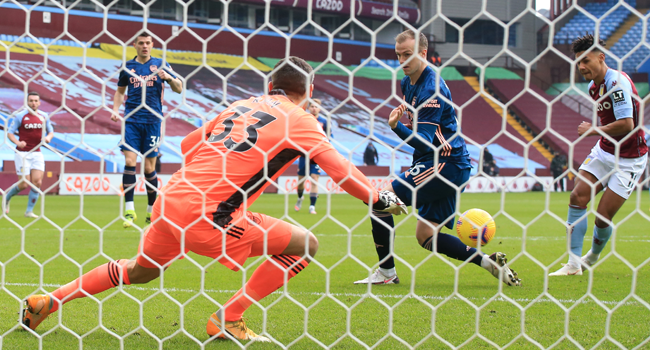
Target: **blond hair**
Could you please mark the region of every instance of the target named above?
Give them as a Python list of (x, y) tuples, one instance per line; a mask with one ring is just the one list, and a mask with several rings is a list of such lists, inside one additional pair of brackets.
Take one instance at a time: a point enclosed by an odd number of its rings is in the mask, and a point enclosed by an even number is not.
[[(415, 40), (416, 36), (416, 34), (413, 30), (409, 29), (407, 29), (396, 36), (395, 41), (400, 44), (407, 40), (407, 39), (411, 39)], [(419, 40), (418, 44), (419, 48), (419, 52), (423, 51), (428, 49), (428, 40), (426, 37), (426, 35), (420, 32), (419, 35)]]

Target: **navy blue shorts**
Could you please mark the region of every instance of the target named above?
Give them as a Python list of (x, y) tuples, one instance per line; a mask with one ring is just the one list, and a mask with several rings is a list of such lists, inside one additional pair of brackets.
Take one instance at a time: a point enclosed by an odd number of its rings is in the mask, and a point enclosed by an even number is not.
[[(304, 176), (306, 175), (305, 168), (306, 168), (305, 164), (306, 160), (305, 156), (301, 156), (299, 159), (299, 163), (297, 175), (300, 176)], [(310, 175), (321, 175), (321, 171), (319, 166), (312, 161), (310, 161)]]
[[(434, 168), (433, 161), (419, 163), (400, 175), (399, 178), (392, 182), (392, 186), (397, 196), (408, 206), (413, 205), (413, 193), (417, 191), (416, 202), (416, 206), (421, 217), (432, 222), (439, 223), (445, 222), (445, 226), (452, 230), (454, 223), (453, 219), (456, 209), (456, 189), (445, 182), (442, 178), (459, 187), (461, 186), (461, 192), (464, 191), (464, 186), (469, 179), (471, 168), (463, 169), (456, 164), (448, 163), (440, 163), (435, 167), (439, 170), (437, 174)], [(416, 191), (415, 187), (421, 185)], [(446, 222), (450, 217), (453, 218)]]
[(130, 123), (125, 123), (124, 143), (120, 142), (120, 149), (133, 152), (138, 152), (148, 158), (153, 158), (157, 157), (160, 140), (161, 123), (155, 123), (148, 124), (142, 123)]

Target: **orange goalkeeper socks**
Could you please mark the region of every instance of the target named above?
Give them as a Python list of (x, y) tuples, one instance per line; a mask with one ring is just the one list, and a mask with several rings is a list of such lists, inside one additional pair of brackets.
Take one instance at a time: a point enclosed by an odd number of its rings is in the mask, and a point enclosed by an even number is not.
[[(310, 263), (299, 256), (285, 255), (273, 255), (271, 260), (267, 260), (256, 269), (244, 288), (240, 289), (225, 305), (225, 321), (236, 321), (241, 319), (244, 312), (255, 301), (259, 301), (284, 285), (290, 279), (303, 270)], [(285, 271), (287, 271), (286, 282), (285, 279)]]
[(102, 265), (94, 269), (73, 281), (55, 290), (51, 295), (55, 298), (51, 312), (57, 311), (61, 304), (67, 303), (72, 300), (90, 295), (94, 295), (117, 286), (120, 280), (120, 270), (121, 272), (124, 286), (130, 284), (126, 268), (129, 260), (124, 259), (122, 260), (113, 261)]

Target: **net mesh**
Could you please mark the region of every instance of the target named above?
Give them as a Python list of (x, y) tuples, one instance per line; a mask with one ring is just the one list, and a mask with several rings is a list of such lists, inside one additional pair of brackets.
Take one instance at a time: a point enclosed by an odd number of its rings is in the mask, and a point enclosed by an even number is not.
[[(564, 29), (569, 19), (582, 16), (594, 24), (595, 35), (607, 38), (615, 34), (606, 24), (625, 11), (625, 22), (637, 17), (641, 24), (641, 39), (627, 52), (601, 46), (611, 66), (625, 69), (627, 61), (649, 47), (646, 40), (647, 14), (624, 1), (613, 3), (602, 13), (572, 2), (554, 21), (537, 16), (533, 0), (504, 22), (486, 0), (476, 2), (472, 18), (462, 24), (446, 11), (443, 1), (419, 4), (434, 15), (415, 25), (399, 16), (399, 0), (394, 0), (392, 17), (374, 30), (355, 14), (362, 2), (349, 2), (351, 17), (328, 27), (315, 20), (315, 7), (344, 5), (342, 1), (309, 0), (306, 17), (289, 34), (276, 18), (269, 0), (254, 30), (243, 31), (237, 27), (234, 2), (221, 0), (223, 11), (218, 29), (206, 37), (191, 26), (192, 13), (201, 1), (177, 1), (172, 5), (182, 13), (182, 24), (174, 25), (168, 38), (148, 13), (161, 10), (163, 1), (131, 1), (142, 8), (141, 28), (151, 33), (160, 50), (153, 53), (165, 61), (193, 61), (192, 68), (177, 72), (186, 90), (175, 97), (167, 88), (162, 137), (151, 142), (165, 152), (165, 156), (183, 159), (179, 139), (167, 136), (179, 117), (202, 126), (235, 101), (261, 91), (236, 85), (233, 80), (246, 78), (266, 90), (273, 62), (249, 57), (249, 51), (264, 30), (286, 39), (285, 55), (302, 55), (291, 43), (303, 33), (317, 33), (328, 42), (327, 58), (313, 65), (317, 76), (333, 70), (347, 76), (341, 80), (316, 80), (346, 90), (345, 96), (324, 98), (322, 111), (331, 126), (338, 113), (346, 113), (350, 127), (358, 131), (353, 141), (330, 140), (352, 161), (372, 139), (390, 156), (391, 174), (372, 181), (380, 189), (410, 160), (404, 154), (413, 151), (405, 142), (392, 140), (382, 112), (404, 102), (396, 85), (402, 68), (375, 56), (378, 35), (388, 35), (393, 25), (429, 33), (432, 27), (458, 32), (458, 49), (435, 71), (447, 78), (450, 67), (468, 64), (479, 72), (461, 79), (474, 86), (471, 96), (451, 100), (441, 95), (432, 96), (456, 107), (460, 127), (466, 128), (482, 116), (473, 115), (477, 103), (498, 113), (498, 131), (479, 140), (460, 132), (453, 137), (463, 137), (475, 150), (479, 161), (467, 189), (501, 193), (487, 201), (497, 222), (507, 222), (499, 230), (515, 249), (509, 260), (527, 275), (531, 293), (525, 295), (507, 291), (507, 286), (496, 283), (482, 289), (472, 282), (473, 268), (427, 252), (412, 259), (399, 251), (412, 243), (415, 220), (421, 218), (414, 209), (394, 229), (409, 232), (397, 238), (395, 256), (402, 276), (412, 276), (409, 286), (392, 293), (370, 287), (351, 289), (341, 286), (375, 271), (374, 258), (354, 253), (362, 245), (372, 245), (372, 236), (358, 229), (373, 215), (367, 210), (354, 219), (337, 217), (341, 189), (330, 180), (308, 183), (305, 192), (317, 185), (326, 213), (316, 220), (301, 220), (292, 213), (294, 183), (273, 182), (266, 172), (261, 180), (272, 181), (280, 190), (283, 206), (277, 217), (317, 233), (326, 223), (334, 231), (317, 237), (341, 237), (342, 247), (326, 261), (312, 260), (310, 279), (288, 283), (267, 300), (253, 303), (253, 327), (280, 348), (598, 348), (647, 348), (650, 338), (647, 323), (650, 308), (647, 285), (649, 257), (627, 257), (616, 248), (647, 244), (646, 232), (624, 233), (625, 228), (647, 225), (649, 219), (641, 192), (648, 179), (639, 183), (632, 198), (612, 223), (614, 234), (607, 252), (582, 284), (555, 284), (546, 275), (567, 258), (564, 209), (552, 209), (568, 199), (551, 195), (554, 182), (562, 181), (535, 172), (535, 164), (552, 159), (551, 149), (567, 151), (568, 166), (563, 175), (578, 176), (577, 169), (594, 139), (567, 137), (553, 112), (560, 103), (582, 112), (584, 121), (597, 125), (597, 111), (605, 97), (594, 104), (583, 85), (573, 81), (550, 96), (536, 86), (535, 65), (553, 58), (568, 77), (579, 75), (573, 58), (561, 48), (577, 34)], [(3, 83), (12, 82), (24, 94), (39, 86), (60, 97), (48, 114), (67, 114), (81, 131), (58, 136), (55, 148), (42, 143), (48, 160), (60, 160), (60, 177), (35, 191), (45, 194), (57, 191), (72, 194), (79, 209), (75, 217), (59, 218), (68, 214), (47, 204), (60, 198), (43, 195), (37, 207), (42, 214), (33, 223), (3, 214), (9, 248), (0, 260), (4, 315), (15, 321), (25, 296), (37, 293), (47, 293), (105, 261), (122, 258), (120, 242), (132, 242), (134, 236), (114, 227), (124, 220), (121, 183), (119, 146), (125, 142), (125, 120), (118, 122), (121, 143), (99, 150), (87, 138), (100, 138), (92, 128), (97, 118), (108, 118), (119, 73), (130, 56), (129, 47), (135, 36), (123, 41), (111, 33), (109, 16), (122, 5), (117, 1), (38, 1), (29, 3), (2, 0), (1, 7), (25, 14), (25, 33), (1, 38)], [(187, 279), (174, 275), (143, 286), (119, 286), (101, 297), (89, 296), (83, 307), (57, 313), (46, 330), (30, 331), (27, 337), (15, 336), (21, 324), (2, 322), (1, 347), (58, 348), (47, 339), (65, 333), (64, 346), (97, 347), (93, 341), (121, 348), (211, 348), (216, 345), (202, 333), (205, 319), (226, 301), (268, 257), (252, 258), (225, 282), (214, 275), (224, 274), (217, 261), (182, 253)], [(481, 152), (505, 140), (520, 152), (520, 171), (509, 176), (490, 177)], [(340, 64), (334, 45), (353, 26), (355, 35), (370, 38), (370, 54), (357, 67)], [(377, 67), (391, 74), (390, 92), (370, 106), (363, 101), (362, 78), (366, 68)], [(67, 22), (77, 9), (95, 10), (105, 23), (97, 35), (85, 42), (75, 38)], [(477, 21), (490, 21), (502, 38), (489, 57), (479, 54), (465, 34)], [(533, 17), (550, 28), (542, 39), (540, 52), (529, 58), (516, 53), (517, 40), (530, 40), (518, 26)], [(51, 14), (63, 14), (63, 31), (44, 41), (41, 34), (32, 32), (31, 22), (49, 23)], [(220, 55), (209, 45), (227, 32), (242, 43), (241, 56)], [(181, 52), (167, 48), (185, 32), (203, 47), (201, 51)], [(497, 79), (504, 62), (522, 71), (523, 78), (505, 79), (505, 84), (520, 84), (514, 92)], [(69, 159), (99, 160), (95, 176), (80, 175)], [(532, 202), (514, 193), (539, 181), (546, 193)], [(554, 241), (556, 255), (540, 257), (538, 240)], [(134, 189), (141, 195), (149, 188), (141, 166)], [(573, 288), (575, 297), (566, 299), (553, 292), (555, 288)], [(576, 328), (589, 327), (592, 321), (602, 330), (588, 336)], [(107, 69), (100, 59), (122, 60), (117, 70)], [(607, 271), (607, 280), (594, 280), (600, 266)], [(540, 237), (537, 231), (558, 230), (556, 237)], [(98, 202), (91, 199), (96, 192), (114, 195)], [(591, 201), (588, 213), (609, 221), (596, 213), (597, 201)], [(292, 284), (310, 283), (315, 287), (304, 292)], [(97, 213), (116, 210), (120, 212), (108, 220)], [(616, 325), (640, 329), (629, 336)], [(534, 206), (534, 211), (519, 215), (519, 206)], [(434, 282), (418, 287), (416, 276), (420, 282), (433, 275)], [(531, 122), (529, 110), (535, 110), (543, 116)], [(622, 291), (612, 298), (607, 297), (607, 288)], [(81, 234), (92, 237), (84, 243), (74, 242)], [(6, 126), (15, 113), (11, 111), (2, 118)], [(233, 342), (233, 347), (249, 347), (253, 343)], [(133, 337), (148, 337), (150, 342), (138, 343)], [(604, 268), (614, 260), (619, 271)], [(468, 208), (460, 199), (457, 214)], [(431, 293), (439, 282), (443, 293)], [(522, 109), (521, 102), (531, 101), (528, 110)], [(213, 68), (219, 60), (227, 70)], [(200, 220), (213, 221), (208, 212)], [(469, 200), (480, 205), (482, 196)], [(143, 235), (144, 224), (134, 229)], [(418, 110), (408, 107), (417, 120)], [(556, 335), (544, 338), (546, 330)], [(109, 334), (106, 340), (95, 333)], [(163, 184), (170, 178), (160, 175)], [(11, 145), (5, 135), (4, 146)], [(39, 59), (27, 58), (40, 53)]]

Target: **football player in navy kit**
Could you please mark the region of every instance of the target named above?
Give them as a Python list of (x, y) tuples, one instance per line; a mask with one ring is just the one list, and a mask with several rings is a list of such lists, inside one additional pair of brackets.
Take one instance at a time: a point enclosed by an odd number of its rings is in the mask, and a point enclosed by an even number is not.
[[(414, 149), (412, 167), (384, 189), (395, 193), (407, 205), (412, 205), (418, 209), (418, 222), (416, 228), (416, 239), (424, 249), (446, 255), (452, 258), (473, 263), (484, 268), (507, 285), (520, 286), (520, 280), (506, 263), (505, 254), (498, 252), (491, 255), (477, 253), (477, 249), (464, 245), (457, 236), (440, 232), (441, 226), (453, 229), (458, 188), (462, 191), (469, 178), (471, 167), (469, 154), (464, 139), (458, 135), (459, 127), (454, 108), (450, 103), (451, 94), (445, 82), (426, 62), (428, 41), (424, 34), (406, 30), (396, 37), (395, 52), (406, 76), (402, 79), (401, 88), (405, 103), (394, 109), (389, 116), (388, 124), (395, 133)], [(355, 284), (399, 284), (392, 255), (392, 246), (394, 231), (394, 222), (391, 213), (373, 211), (372, 232), (380, 263), (378, 269), (367, 278), (355, 282)], [(408, 127), (398, 121), (406, 111), (412, 126)]]
[(130, 227), (137, 218), (134, 206), (134, 189), (136, 182), (136, 165), (138, 156), (143, 158), (145, 180), (147, 184), (148, 204), (146, 223), (150, 223), (151, 212), (156, 199), (158, 182), (155, 166), (161, 134), (162, 110), (162, 103), (165, 83), (169, 84), (172, 90), (177, 93), (182, 93), (183, 85), (181, 80), (175, 76), (170, 66), (158, 58), (151, 57), (151, 52), (153, 48), (153, 39), (150, 34), (143, 32), (136, 37), (134, 44), (137, 54), (133, 59), (126, 62), (125, 67), (120, 73), (117, 89), (114, 98), (113, 112), (111, 118), (114, 122), (120, 120), (119, 110), (127, 95), (124, 116), (125, 123), (124, 130), (124, 138), (119, 145), (125, 157), (125, 164), (123, 178), (124, 197), (125, 201), (124, 228)]

